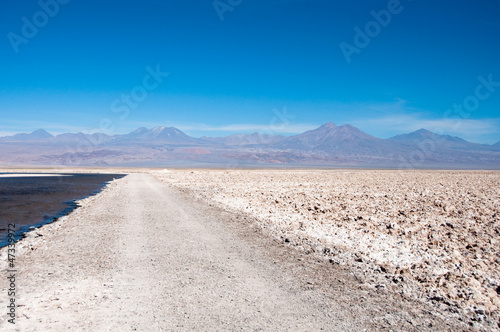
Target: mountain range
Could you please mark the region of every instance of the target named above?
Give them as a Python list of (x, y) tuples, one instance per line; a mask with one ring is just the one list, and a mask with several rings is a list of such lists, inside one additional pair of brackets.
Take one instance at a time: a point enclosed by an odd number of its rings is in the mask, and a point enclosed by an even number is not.
[(247, 135), (243, 134), (224, 137), (191, 137), (177, 128), (160, 126), (149, 129), (142, 127), (130, 133), (118, 135), (71, 133), (62, 134), (55, 136), (42, 129), (33, 132), (0, 137), (0, 166), (31, 165), (54, 165), (83, 166), (102, 165), (125, 166), (190, 166), (237, 167), (242, 166), (349, 167), (426, 168), (493, 169), (500, 169), (500, 142), (492, 145), (472, 143), (457, 137), (437, 134), (424, 129), (386, 139), (381, 139), (370, 135), (349, 124), (339, 126), (329, 122), (317, 128), (294, 136), (271, 135), (255, 133)]

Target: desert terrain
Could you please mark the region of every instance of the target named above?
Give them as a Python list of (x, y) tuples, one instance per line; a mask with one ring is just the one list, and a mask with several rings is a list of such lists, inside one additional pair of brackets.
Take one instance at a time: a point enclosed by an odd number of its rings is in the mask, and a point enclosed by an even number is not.
[(293, 171), (261, 170), (190, 170), (154, 174), (158, 179), (187, 189), (198, 197), (231, 211), (251, 215), (268, 235), (310, 253), (327, 258), (331, 263), (350, 267), (367, 289), (399, 294), (412, 299), (433, 304), (437, 308), (463, 320), (498, 327), (500, 315), (500, 173), (484, 171), (445, 171), (339, 170), (324, 171), (316, 170)]
[[(99, 330), (143, 331), (188, 330), (243, 330), (352, 331), (391, 330), (498, 331), (499, 269), (498, 242), (499, 173), (495, 172), (298, 170), (291, 171), (239, 170), (72, 169), (71, 172), (131, 172), (128, 176), (113, 181), (99, 194), (78, 202), (81, 207), (55, 222), (32, 231), (16, 245), (17, 320), (15, 325), (8, 323), (6, 312), (0, 316), (0, 329), (20, 331)], [(6, 308), (8, 279), (0, 278), (0, 306)], [(6, 271), (8, 262), (6, 248), (0, 250), (0, 270)]]

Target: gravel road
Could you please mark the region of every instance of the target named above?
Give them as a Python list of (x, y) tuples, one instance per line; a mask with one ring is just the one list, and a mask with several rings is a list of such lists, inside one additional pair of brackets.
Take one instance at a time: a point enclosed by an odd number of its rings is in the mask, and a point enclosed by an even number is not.
[[(313, 257), (261, 234), (253, 221), (192, 199), (187, 192), (179, 191), (147, 174), (131, 174), (110, 184), (103, 192), (82, 202), (83, 206), (61, 220), (37, 230), (16, 244), (16, 269), (17, 317), (15, 325), (7, 322), (8, 280), (2, 275), (0, 282), (0, 306), (6, 312), (1, 315), (0, 330), (37, 331), (55, 331), (73, 329), (85, 331), (143, 331), (212, 330), (320, 331), (409, 330), (466, 330), (460, 323), (445, 320), (442, 316), (419, 303), (408, 302), (397, 295), (365, 288), (347, 269)], [(2, 248), (0, 266), (3, 273), (7, 268), (6, 248)]]

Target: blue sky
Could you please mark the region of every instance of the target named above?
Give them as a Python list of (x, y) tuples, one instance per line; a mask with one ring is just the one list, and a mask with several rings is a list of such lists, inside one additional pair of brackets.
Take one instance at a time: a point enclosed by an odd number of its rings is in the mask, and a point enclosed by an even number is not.
[(0, 135), (44, 128), (52, 133), (73, 132), (104, 132), (110, 134), (129, 132), (140, 126), (175, 126), (194, 136), (215, 136), (254, 131), (290, 135), (314, 128), (330, 120), (339, 125), (349, 123), (372, 135), (383, 138), (423, 128), (462, 137), (475, 142), (490, 143), (500, 141), (500, 3), (496, 1), (439, 1), (411, 0), (371, 1), (295, 0), (207, 0), (147, 1), (42, 0), (38, 1), (9, 1), (0, 14)]

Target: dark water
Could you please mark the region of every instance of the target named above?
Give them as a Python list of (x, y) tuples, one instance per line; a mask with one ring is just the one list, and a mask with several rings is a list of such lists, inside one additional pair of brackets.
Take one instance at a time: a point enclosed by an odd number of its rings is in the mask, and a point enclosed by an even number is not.
[(7, 245), (7, 230), (10, 224), (15, 224), (15, 236), (17, 240), (33, 226), (38, 227), (51, 222), (59, 217), (67, 214), (77, 207), (74, 201), (96, 194), (111, 180), (123, 177), (123, 174), (68, 174), (70, 176), (24, 177), (18, 177), (0, 178), (0, 247)]

